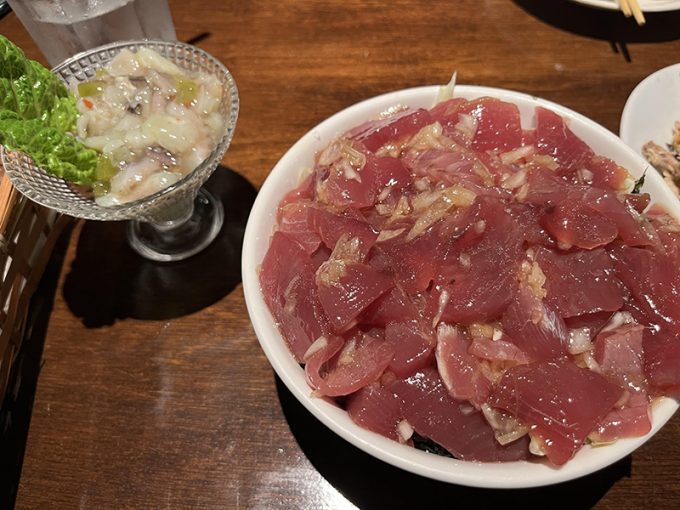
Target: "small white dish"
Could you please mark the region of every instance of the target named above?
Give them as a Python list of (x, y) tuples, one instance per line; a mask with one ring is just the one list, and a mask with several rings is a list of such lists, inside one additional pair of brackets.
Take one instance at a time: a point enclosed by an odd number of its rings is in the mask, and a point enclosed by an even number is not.
[[(639, 0), (638, 5), (643, 12), (658, 12), (671, 11), (680, 9), (680, 0)], [(614, 10), (619, 10), (620, 8), (617, 0), (571, 0), (574, 2), (603, 9)]]
[(638, 84), (628, 98), (623, 110), (620, 125), (620, 138), (640, 155), (644, 143), (652, 141), (663, 147), (671, 141), (675, 121), (680, 119), (680, 64), (675, 64), (659, 70), (648, 76)]
[[(564, 467), (556, 468), (540, 461), (529, 462), (483, 463), (457, 460), (428, 453), (395, 442), (356, 425), (344, 411), (326, 399), (312, 398), (304, 371), (291, 355), (263, 299), (259, 283), (258, 270), (269, 244), (276, 222), (276, 211), (281, 198), (297, 184), (301, 169), (312, 167), (314, 155), (334, 138), (364, 121), (375, 118), (390, 107), (397, 105), (429, 108), (435, 104), (439, 86), (428, 86), (389, 93), (361, 102), (334, 115), (307, 133), (281, 158), (264, 183), (252, 208), (245, 234), (242, 256), (242, 274), (246, 304), (258, 339), (271, 365), (287, 387), (308, 410), (329, 428), (354, 445), (379, 459), (413, 473), (441, 481), (469, 486), (489, 488), (522, 488), (554, 484), (580, 477), (601, 469), (624, 457), (644, 443), (667, 422), (679, 406), (674, 399), (661, 399), (653, 408), (653, 430), (644, 437), (621, 440), (609, 446), (594, 448), (585, 445)], [(536, 106), (549, 108), (568, 120), (573, 131), (588, 143), (599, 154), (613, 159), (630, 170), (636, 176), (640, 176), (646, 165), (641, 156), (627, 146), (615, 135), (586, 117), (557, 104), (521, 93), (499, 89), (471, 86), (456, 86), (454, 96), (470, 99), (483, 96), (491, 96), (517, 104), (520, 110), (524, 127), (533, 127), (533, 113)], [(654, 201), (665, 204), (676, 217), (680, 218), (680, 204), (656, 173), (649, 175), (645, 187)]]

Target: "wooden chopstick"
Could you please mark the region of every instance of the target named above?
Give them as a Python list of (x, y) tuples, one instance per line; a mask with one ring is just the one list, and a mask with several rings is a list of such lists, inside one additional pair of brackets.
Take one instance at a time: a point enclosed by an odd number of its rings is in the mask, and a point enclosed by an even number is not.
[(645, 18), (640, 8), (637, 0), (618, 0), (619, 5), (625, 17), (629, 17), (633, 16), (637, 23), (637, 24), (641, 26), (645, 24), (646, 22)]
[(646, 22), (645, 18), (640, 8), (637, 0), (627, 0), (632, 11), (633, 16), (639, 26), (643, 26)]
[(629, 17), (632, 15), (632, 11), (630, 6), (628, 2), (628, 0), (618, 0), (619, 5), (625, 17)]

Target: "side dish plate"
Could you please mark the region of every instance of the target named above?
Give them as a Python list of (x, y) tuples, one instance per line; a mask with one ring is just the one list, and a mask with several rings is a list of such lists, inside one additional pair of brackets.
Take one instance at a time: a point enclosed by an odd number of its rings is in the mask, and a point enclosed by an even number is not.
[(624, 107), (620, 123), (620, 138), (635, 151), (640, 154), (645, 143), (652, 141), (663, 147), (671, 141), (674, 123), (680, 119), (680, 64), (675, 64), (659, 70), (648, 76), (638, 84), (630, 95)]

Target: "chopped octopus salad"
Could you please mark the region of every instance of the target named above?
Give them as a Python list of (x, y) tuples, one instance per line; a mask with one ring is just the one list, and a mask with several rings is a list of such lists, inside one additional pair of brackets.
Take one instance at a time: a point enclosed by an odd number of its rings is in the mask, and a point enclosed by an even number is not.
[(552, 465), (564, 465), (585, 443), (604, 444), (651, 431), (650, 405), (657, 396), (680, 393), (680, 224), (638, 189), (627, 170), (593, 152), (556, 113), (541, 107), (535, 108), (535, 129), (523, 130), (516, 105), (485, 96), (471, 101), (453, 97), (427, 109), (403, 109), (353, 128), (317, 154), (312, 172), (278, 204), (278, 224), (259, 270), (264, 298), (292, 354), (303, 366), (314, 396), (335, 398), (357, 424), (399, 442), (470, 461), (514, 461), (544, 455)]
[(92, 185), (96, 200), (100, 205), (109, 206), (144, 198), (173, 184), (192, 171), (206, 159), (224, 134), (225, 122), (219, 110), (222, 96), (222, 83), (213, 75), (185, 71), (150, 48), (141, 48), (134, 53), (126, 49), (118, 53), (106, 67), (99, 69), (94, 79), (76, 84), (74, 90), (80, 115), (76, 123), (78, 137), (86, 146), (102, 153), (96, 168)]

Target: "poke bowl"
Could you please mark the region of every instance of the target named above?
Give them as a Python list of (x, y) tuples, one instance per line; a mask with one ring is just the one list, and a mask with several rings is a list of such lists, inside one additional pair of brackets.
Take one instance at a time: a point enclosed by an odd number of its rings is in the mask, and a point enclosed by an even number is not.
[[(543, 460), (520, 460), (505, 462), (482, 462), (463, 460), (432, 454), (398, 442), (361, 427), (352, 420), (346, 411), (329, 398), (320, 398), (310, 386), (304, 368), (292, 353), (267, 305), (261, 284), (260, 271), (277, 224), (277, 213), (280, 201), (299, 184), (302, 169), (314, 167), (316, 155), (337, 137), (398, 105), (413, 108), (430, 108), (436, 103), (440, 88), (435, 85), (393, 92), (370, 99), (350, 107), (322, 122), (299, 140), (276, 165), (263, 185), (252, 209), (245, 234), (242, 258), (242, 271), (245, 297), (248, 311), (260, 344), (274, 370), (294, 396), (321, 422), (350, 443), (375, 457), (404, 470), (436, 480), (468, 486), (488, 488), (524, 488), (560, 483), (592, 473), (621, 459), (643, 444), (667, 422), (679, 406), (675, 399), (664, 397), (656, 400), (651, 407), (651, 430), (641, 437), (625, 438), (604, 446), (584, 446), (567, 462), (557, 467)], [(644, 160), (612, 133), (584, 116), (557, 104), (518, 92), (477, 86), (455, 86), (454, 96), (470, 100), (483, 97), (496, 98), (518, 106), (523, 129), (533, 128), (535, 107), (542, 107), (556, 113), (566, 120), (570, 129), (590, 146), (595, 153), (611, 159), (628, 170), (637, 180), (646, 168)], [(680, 218), (680, 207), (659, 176), (648, 174), (643, 190), (650, 194), (653, 202), (661, 204), (676, 218)]]

